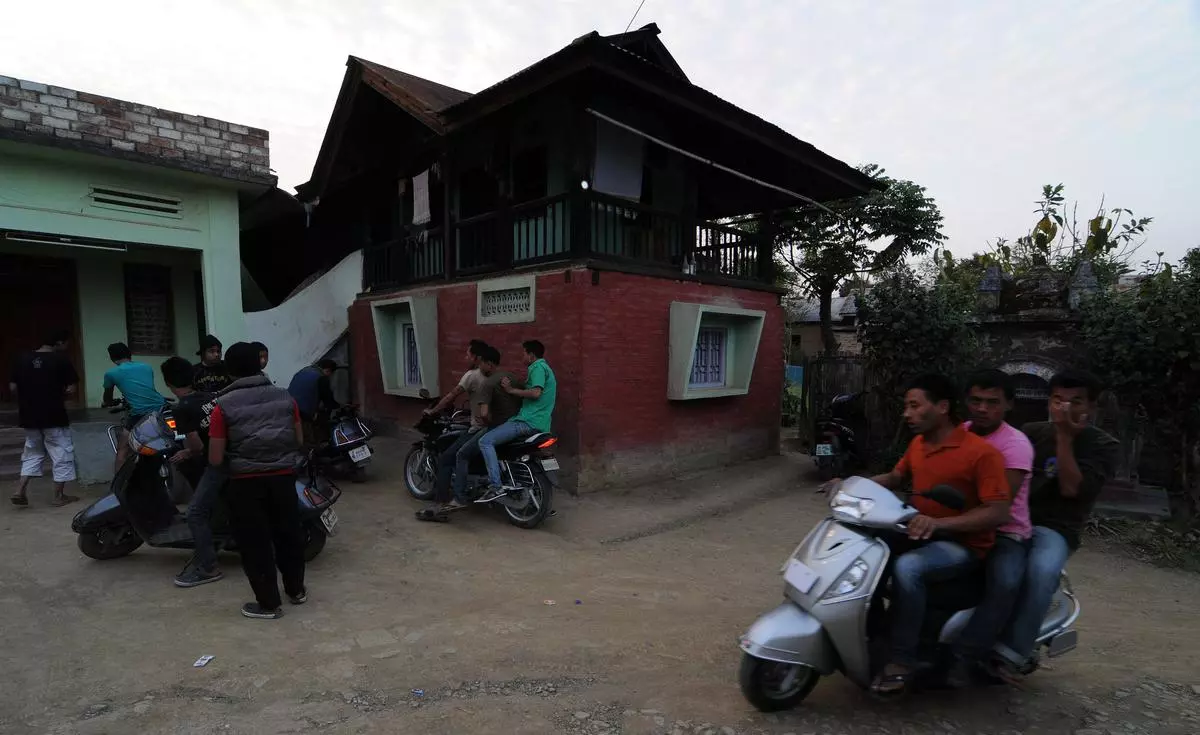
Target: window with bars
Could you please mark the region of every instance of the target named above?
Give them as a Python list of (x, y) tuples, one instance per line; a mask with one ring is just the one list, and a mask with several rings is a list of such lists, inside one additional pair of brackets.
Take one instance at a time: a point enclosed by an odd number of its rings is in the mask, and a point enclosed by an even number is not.
[(728, 330), (724, 327), (701, 327), (698, 332), (692, 368), (688, 384), (689, 388), (707, 388), (724, 387), (726, 382), (726, 361)]
[(531, 310), (531, 289), (526, 287), (484, 291), (481, 300), (481, 318), (488, 319), (502, 317), (521, 316), (529, 314)]
[(419, 351), (417, 345), (415, 327), (411, 324), (403, 324), (403, 350), (404, 384), (411, 387), (421, 387), (421, 374), (419, 356)]
[(170, 355), (175, 353), (175, 341), (171, 269), (166, 266), (150, 264), (126, 263), (124, 267), (124, 277), (127, 337), (126, 341), (132, 352), (141, 355)]

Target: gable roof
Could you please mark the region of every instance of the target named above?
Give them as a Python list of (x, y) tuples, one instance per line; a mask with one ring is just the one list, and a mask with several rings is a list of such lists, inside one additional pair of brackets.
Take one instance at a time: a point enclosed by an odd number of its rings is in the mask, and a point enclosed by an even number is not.
[(442, 121), (438, 114), (442, 110), (466, 100), (471, 94), (363, 59), (351, 56), (350, 61), (361, 66), (364, 71), (362, 81), (408, 112), (440, 132)]

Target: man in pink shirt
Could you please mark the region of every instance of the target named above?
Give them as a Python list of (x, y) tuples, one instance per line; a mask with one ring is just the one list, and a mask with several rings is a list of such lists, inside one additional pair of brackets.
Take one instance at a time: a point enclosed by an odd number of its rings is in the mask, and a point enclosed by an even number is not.
[(965, 424), (972, 432), (982, 437), (1002, 454), (1005, 460), (1006, 476), (1012, 491), (1009, 522), (997, 529), (995, 544), (987, 559), (986, 595), (954, 645), (954, 660), (948, 675), (948, 684), (959, 688), (971, 683), (975, 668), (980, 665), (1008, 620), (1019, 595), (1025, 571), (1029, 540), (1032, 535), (1029, 510), (1029, 492), (1034, 450), (1026, 434), (1005, 422), (1006, 413), (1012, 408), (1014, 393), (1010, 376), (999, 370), (986, 370), (974, 374), (968, 382), (967, 405), (971, 420)]

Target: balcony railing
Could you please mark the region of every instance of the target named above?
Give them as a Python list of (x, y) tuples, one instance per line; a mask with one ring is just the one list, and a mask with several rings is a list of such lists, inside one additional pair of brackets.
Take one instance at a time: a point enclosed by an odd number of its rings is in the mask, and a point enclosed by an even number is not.
[(496, 272), (533, 263), (582, 258), (616, 261), (661, 271), (725, 277), (737, 281), (771, 282), (771, 252), (760, 220), (746, 220), (730, 223), (696, 222), (676, 213), (589, 191), (547, 197), (460, 220), (451, 225), (449, 242), (439, 227), (392, 242), (369, 246), (364, 252), (364, 287), (376, 290), (435, 280)]

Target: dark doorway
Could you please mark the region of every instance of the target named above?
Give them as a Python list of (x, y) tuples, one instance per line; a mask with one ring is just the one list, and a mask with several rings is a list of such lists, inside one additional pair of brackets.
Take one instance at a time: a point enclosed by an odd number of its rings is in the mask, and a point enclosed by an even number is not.
[(1047, 420), (1048, 412), (1049, 385), (1047, 381), (1039, 376), (1025, 373), (1020, 373), (1012, 376), (1015, 394), (1014, 407), (1008, 417), (1008, 423), (1013, 426), (1019, 428), (1026, 423)]
[[(0, 254), (0, 363), (6, 376), (0, 383), (0, 402), (7, 407), (16, 402), (10, 392), (8, 375), (14, 360), (20, 353), (38, 348), (52, 330), (67, 329), (72, 336), (69, 356), (79, 375), (84, 375), (80, 349), (80, 337), (78, 329), (78, 299), (75, 262), (69, 259)], [(86, 405), (85, 386), (82, 380), (78, 392), (68, 406)]]

